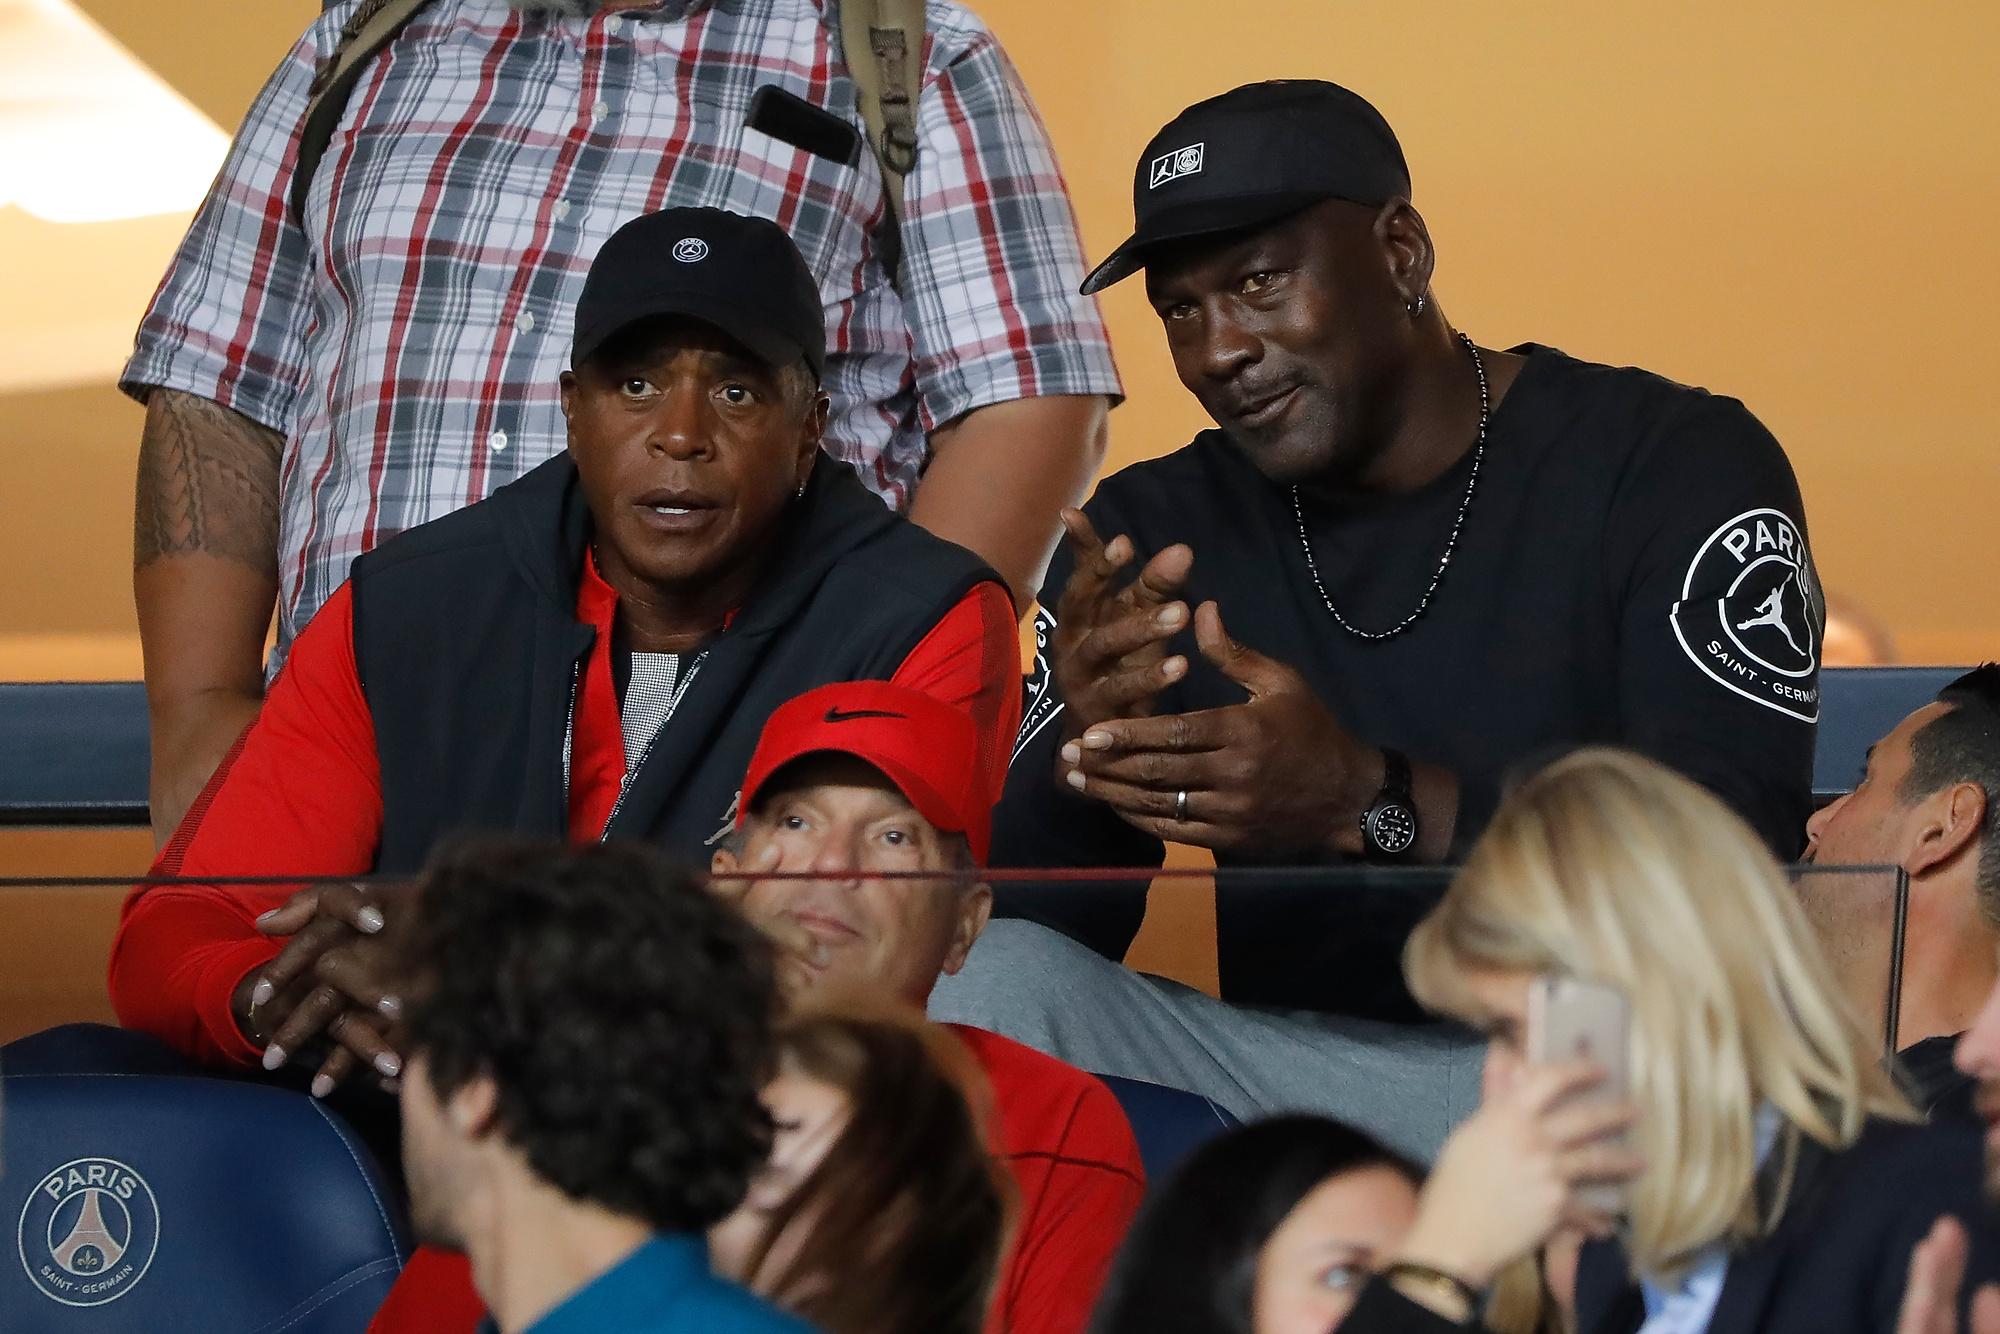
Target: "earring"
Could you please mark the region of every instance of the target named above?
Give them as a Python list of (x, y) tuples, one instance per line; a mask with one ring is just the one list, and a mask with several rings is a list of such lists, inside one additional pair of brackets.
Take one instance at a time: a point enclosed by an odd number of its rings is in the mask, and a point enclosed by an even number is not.
[(807, 483), (801, 482), (795, 494), (795, 499), (803, 499), (807, 489)]
[(1422, 315), (1426, 306), (1428, 295), (1427, 291), (1420, 294), (1414, 302), (1409, 304), (1406, 308), (1412, 319), (1417, 318)]

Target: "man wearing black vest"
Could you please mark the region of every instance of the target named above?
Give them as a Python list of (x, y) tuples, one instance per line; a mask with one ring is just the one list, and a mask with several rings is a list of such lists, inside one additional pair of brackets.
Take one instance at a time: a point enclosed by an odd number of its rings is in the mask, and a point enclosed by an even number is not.
[[(735, 824), (737, 791), (766, 718), (785, 701), (829, 681), (889, 679), (969, 711), (979, 730), (982, 766), (997, 787), (1020, 707), (1014, 612), (1004, 584), (976, 557), (888, 511), (818, 446), (829, 400), (818, 384), (826, 349), (817, 288), (798, 251), (775, 224), (710, 209), (672, 209), (628, 222), (599, 251), (578, 304), (572, 369), (561, 377), (569, 450), (474, 506), (404, 533), (357, 559), (349, 581), (302, 633), (264, 708), (192, 807), (154, 869), (166, 876), (414, 874), (443, 835), (473, 828), (568, 841), (639, 839), (701, 864)], [(382, 945), (403, 901), (382, 889), (322, 886), (299, 891), (172, 886), (138, 889), (127, 902), (112, 957), (111, 990), (122, 1021), (212, 1064), (317, 1064), (312, 1091), (323, 1096), (359, 1065), (394, 1079), (396, 1002), (381, 991)]]
[[(1709, 786), (1790, 859), (1808, 814), (1823, 607), (1797, 486), (1782, 448), (1741, 403), (1638, 370), (1582, 362), (1549, 347), (1482, 348), (1450, 325), (1431, 288), (1436, 258), (1395, 133), (1367, 101), (1328, 82), (1251, 84), (1185, 110), (1144, 149), (1134, 180), (1136, 231), (1083, 285), (1092, 292), (1141, 271), (1181, 381), (1217, 422), (1183, 449), (1105, 479), (1071, 527), (1043, 589), (1042, 664), (994, 830), (995, 866), (1158, 865), (1164, 840), (1212, 848), (1222, 866), (1445, 863), (1460, 855), (1492, 816), (1506, 772), (1567, 745), (1614, 744), (1640, 751)], [(1132, 1016), (1163, 1000), (1157, 988), (1124, 1002), (1082, 985), (1043, 992), (1048, 1023), (1097, 1030), (1051, 1052), (1088, 1067), (1195, 1088), (1245, 1114), (1298, 1105), (1339, 1077), (1259, 1030), (1243, 1058), (1277, 1065), (1272, 1080), (1240, 1064), (1223, 1030), (1250, 1017), (1215, 1012), (1215, 1042), (1178, 1063), (1161, 1054), (1200, 1021), (1178, 1009), (1141, 1035)], [(1222, 996), (1289, 1011), (1310, 1010), (1349, 963), (1341, 948), (1360, 911), (1336, 887), (1218, 882), (1216, 907)], [(1120, 889), (1069, 885), (999, 895), (998, 912), (1032, 918), (1105, 957), (1109, 986), (1144, 911), (1144, 881)], [(1052, 933), (999, 922), (940, 998), (991, 981), (985, 1000), (1018, 1007), (1035, 999), (1020, 977), (1077, 979), (1045, 959), (997, 967), (1009, 945), (1082, 953)], [(945, 1013), (1037, 1044), (1040, 1021), (968, 1004)]]

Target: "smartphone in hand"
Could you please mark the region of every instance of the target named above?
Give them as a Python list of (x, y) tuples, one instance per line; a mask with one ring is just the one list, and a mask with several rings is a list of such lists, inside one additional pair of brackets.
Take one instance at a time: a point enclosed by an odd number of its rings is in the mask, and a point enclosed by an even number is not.
[[(1592, 1061), (1607, 1072), (1604, 1081), (1580, 1097), (1591, 1100), (1626, 1101), (1630, 1098), (1631, 1014), (1627, 999), (1616, 987), (1551, 972), (1533, 979), (1528, 995), (1526, 1057), (1532, 1064), (1581, 1060)], [(1626, 1190), (1623, 1184), (1605, 1183), (1578, 1187), (1575, 1197), (1588, 1207), (1613, 1215), (1623, 1214), (1627, 1207)], [(1615, 1142), (1625, 1142), (1622, 1132)]]

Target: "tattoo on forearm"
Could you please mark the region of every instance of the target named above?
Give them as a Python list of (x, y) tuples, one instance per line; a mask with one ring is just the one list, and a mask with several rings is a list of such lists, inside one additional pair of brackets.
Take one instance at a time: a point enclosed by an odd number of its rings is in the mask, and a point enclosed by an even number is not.
[(211, 400), (174, 390), (156, 389), (149, 401), (138, 466), (135, 512), (134, 567), (144, 567), (163, 556), (201, 552), (237, 561), (259, 572), (275, 574), (279, 525), (279, 482), (283, 435)]

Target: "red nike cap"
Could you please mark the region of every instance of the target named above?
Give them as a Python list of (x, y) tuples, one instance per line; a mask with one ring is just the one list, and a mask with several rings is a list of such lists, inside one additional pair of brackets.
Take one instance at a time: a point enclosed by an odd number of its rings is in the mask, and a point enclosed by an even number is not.
[(785, 764), (809, 754), (832, 753), (852, 755), (882, 772), (929, 823), (939, 830), (964, 834), (975, 859), (983, 865), (990, 845), (992, 795), (980, 765), (977, 729), (969, 714), (922, 692), (880, 681), (855, 681), (825, 685), (793, 699), (774, 712), (765, 724), (743, 784), (737, 822), (740, 828), (767, 780)]

